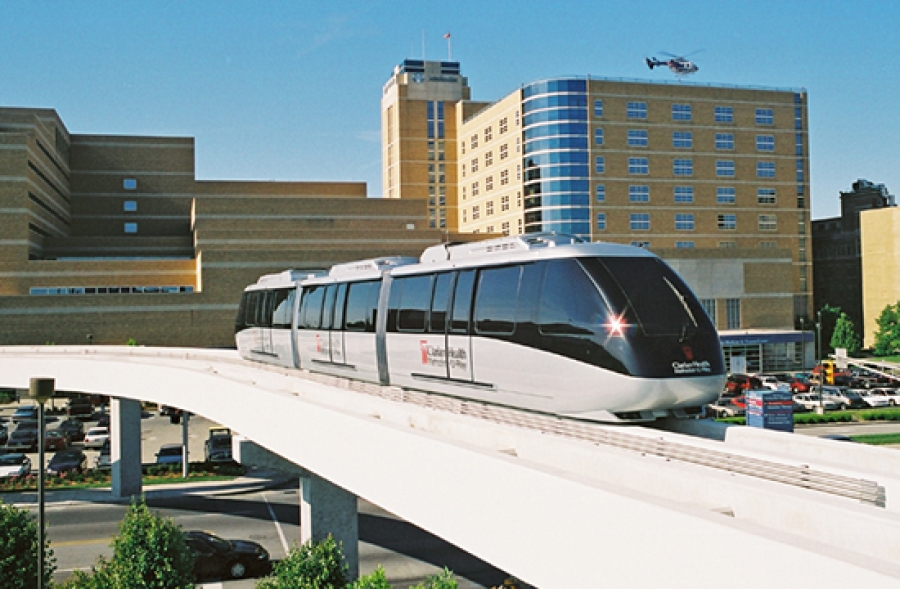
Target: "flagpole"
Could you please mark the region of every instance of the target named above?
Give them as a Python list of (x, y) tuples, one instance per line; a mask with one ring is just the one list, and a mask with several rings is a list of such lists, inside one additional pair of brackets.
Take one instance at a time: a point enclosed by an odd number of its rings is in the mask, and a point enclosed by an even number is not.
[(451, 35), (449, 32), (444, 35), (445, 40), (446, 38), (447, 40), (448, 52), (448, 61), (452, 61)]

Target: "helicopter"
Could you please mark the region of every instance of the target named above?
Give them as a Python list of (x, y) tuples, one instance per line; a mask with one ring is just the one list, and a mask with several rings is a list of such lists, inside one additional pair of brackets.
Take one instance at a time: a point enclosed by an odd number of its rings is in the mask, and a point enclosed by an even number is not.
[(656, 58), (646, 58), (646, 63), (651, 70), (655, 67), (666, 66), (675, 74), (680, 77), (697, 72), (699, 68), (696, 64), (682, 56), (677, 56), (662, 52), (665, 55), (669, 56), (672, 59), (664, 60), (660, 60)]

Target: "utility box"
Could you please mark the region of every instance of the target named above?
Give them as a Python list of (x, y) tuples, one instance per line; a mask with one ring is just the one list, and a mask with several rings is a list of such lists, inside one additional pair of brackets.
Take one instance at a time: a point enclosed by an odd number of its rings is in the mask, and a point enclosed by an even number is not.
[(794, 432), (793, 411), (793, 397), (789, 391), (776, 391), (764, 389), (746, 391), (746, 420), (747, 426), (779, 431)]

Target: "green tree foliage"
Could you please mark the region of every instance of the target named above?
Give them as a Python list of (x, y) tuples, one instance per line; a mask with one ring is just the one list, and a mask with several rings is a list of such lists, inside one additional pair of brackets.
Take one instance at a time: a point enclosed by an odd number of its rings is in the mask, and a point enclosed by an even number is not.
[(458, 583), (453, 573), (449, 570), (446, 567), (441, 573), (428, 577), (424, 583), (412, 587), (411, 589), (458, 589)]
[(171, 519), (154, 515), (142, 500), (131, 505), (119, 528), (119, 533), (113, 541), (113, 556), (110, 561), (101, 557), (90, 573), (77, 573), (63, 586), (68, 589), (189, 589), (194, 588), (193, 569), (193, 557), (187, 546), (183, 532)]
[(857, 333), (853, 321), (843, 311), (838, 318), (830, 342), (832, 349), (845, 348), (849, 356), (853, 357), (857, 356), (861, 347), (860, 337)]
[(391, 589), (390, 585), (387, 581), (384, 569), (379, 565), (371, 574), (362, 576), (349, 586), (349, 589)]
[[(13, 506), (4, 504), (0, 500), (0, 583), (4, 589), (32, 588), (37, 586), (38, 556), (38, 528), (36, 520), (26, 511)], [(45, 546), (44, 586), (50, 586), (52, 575), (56, 568), (52, 550)]]
[(255, 589), (342, 589), (348, 585), (348, 568), (344, 561), (340, 546), (331, 535), (321, 542), (309, 542), (292, 548), (287, 557), (274, 565), (273, 574), (257, 583)]
[(900, 348), (900, 302), (890, 305), (888, 305), (884, 308), (876, 321), (878, 327), (874, 335), (874, 346), (873, 350), (876, 356), (887, 356), (896, 353)]
[(823, 352), (829, 353), (833, 352), (833, 348), (829, 345), (832, 340), (836, 324), (841, 314), (841, 308), (825, 304), (820, 310), (819, 313), (821, 317), (821, 341)]

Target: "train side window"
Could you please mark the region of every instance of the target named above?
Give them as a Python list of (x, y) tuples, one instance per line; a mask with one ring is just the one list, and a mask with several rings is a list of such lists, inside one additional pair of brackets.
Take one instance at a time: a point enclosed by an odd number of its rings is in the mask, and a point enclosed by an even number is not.
[(352, 283), (348, 286), (347, 302), (345, 316), (345, 327), (348, 331), (369, 332), (374, 332), (374, 309), (377, 305), (379, 291), (381, 283), (376, 281)]
[(245, 313), (244, 324), (248, 327), (254, 327), (258, 325), (257, 320), (257, 308), (259, 305), (261, 291), (250, 291), (247, 295), (247, 302), (245, 308)]
[(272, 312), (274, 308), (274, 301), (275, 295), (274, 291), (262, 291), (260, 298), (260, 303), (258, 307), (257, 321), (259, 326), (266, 327), (271, 327), (272, 323)]
[(324, 298), (324, 302), (321, 326), (321, 329), (325, 330), (329, 330), (333, 328), (333, 322), (335, 301), (335, 297), (337, 290), (337, 285), (331, 284), (326, 289)]
[(403, 284), (399, 307), (398, 320), (398, 330), (409, 332), (425, 332), (426, 317), (430, 306), (432, 291), (432, 275), (421, 275), (417, 276), (405, 277), (400, 280)]
[(521, 269), (520, 265), (506, 267), (485, 269), (480, 272), (475, 304), (475, 329), (476, 333), (512, 334), (515, 329), (515, 314)]
[(273, 328), (284, 329), (289, 329), (291, 326), (291, 312), (293, 305), (295, 290), (291, 289), (279, 289), (274, 292), (274, 309), (271, 323)]
[(443, 273), (437, 275), (431, 305), (431, 310), (429, 320), (429, 333), (445, 333), (447, 320), (446, 321), (454, 277), (452, 273)]
[(474, 285), (475, 272), (473, 269), (459, 272), (454, 290), (450, 331), (451, 333), (464, 334), (468, 334)]
[(246, 320), (246, 310), (249, 296), (249, 292), (243, 292), (235, 320), (235, 328), (234, 332), (238, 333), (247, 327)]
[(321, 325), (321, 314), (324, 298), (325, 290), (325, 286), (317, 285), (305, 289), (302, 300), (301, 309), (300, 327), (308, 329), (319, 329)]
[(586, 335), (595, 333), (600, 327), (608, 322), (608, 310), (598, 290), (579, 264), (573, 259), (562, 259), (549, 262), (544, 279), (538, 314), (539, 331), (544, 334), (553, 334)]
[(343, 328), (344, 317), (347, 289), (347, 283), (340, 283), (337, 287), (334, 310), (333, 329), (339, 330)]

